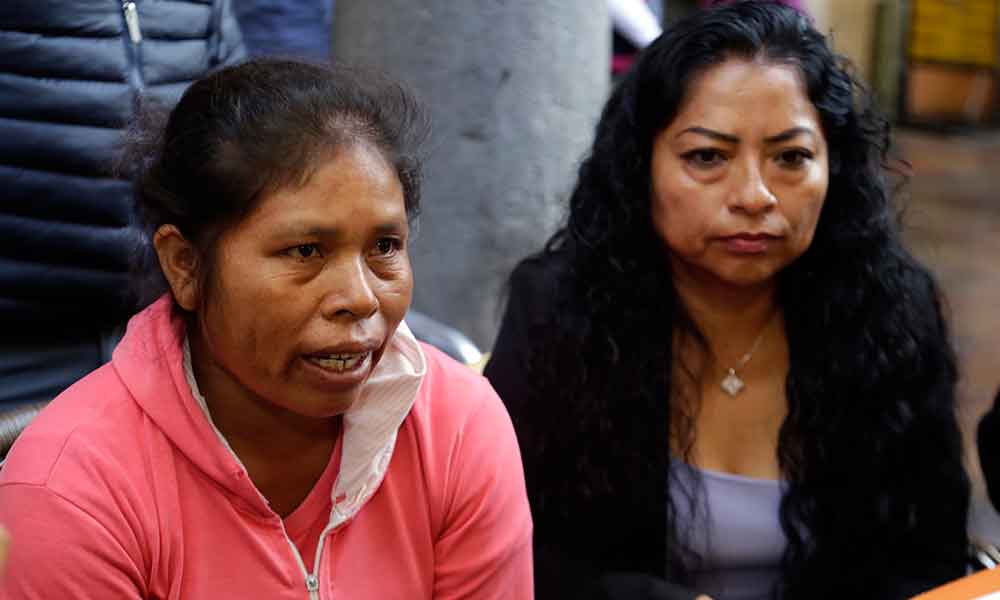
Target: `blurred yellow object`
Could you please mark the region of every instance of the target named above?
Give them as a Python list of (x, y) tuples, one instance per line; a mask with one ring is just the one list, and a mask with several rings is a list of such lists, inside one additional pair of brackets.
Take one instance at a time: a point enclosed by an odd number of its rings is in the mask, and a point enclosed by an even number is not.
[(912, 117), (931, 119), (958, 120), (977, 123), (987, 121), (996, 100), (997, 88), (996, 78), (991, 70), (962, 68), (939, 64), (924, 63), (911, 65), (908, 73), (906, 105), (908, 114)]
[(987, 570), (968, 576), (914, 597), (913, 600), (1000, 600), (1000, 570)]
[(1, 575), (6, 561), (10, 539), (6, 529), (0, 526), (0, 573)]
[(913, 60), (990, 67), (997, 66), (997, 30), (1000, 0), (915, 0), (912, 5), (912, 13), (909, 55)]
[(483, 354), (479, 360), (473, 363), (468, 363), (467, 366), (472, 369), (477, 373), (482, 374), (485, 367), (490, 357), (490, 353), (487, 352)]

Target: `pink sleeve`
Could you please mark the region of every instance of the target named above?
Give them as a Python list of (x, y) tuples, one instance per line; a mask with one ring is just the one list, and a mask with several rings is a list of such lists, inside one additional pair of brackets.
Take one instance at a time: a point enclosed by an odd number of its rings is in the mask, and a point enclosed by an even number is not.
[(0, 520), (10, 533), (11, 539), (7, 564), (0, 582), (0, 598), (7, 600), (134, 600), (146, 597), (140, 559), (125, 550), (121, 541), (91, 515), (44, 486), (25, 484), (7, 484), (0, 488)]
[(449, 500), (443, 531), (435, 545), (435, 577), (433, 597), (437, 600), (480, 599), (532, 600), (533, 596), (532, 525), (519, 450), (511, 421), (502, 403), (490, 387), (486, 385), (487, 394), (479, 408), (465, 424), (453, 449), (451, 473), (449, 479)]

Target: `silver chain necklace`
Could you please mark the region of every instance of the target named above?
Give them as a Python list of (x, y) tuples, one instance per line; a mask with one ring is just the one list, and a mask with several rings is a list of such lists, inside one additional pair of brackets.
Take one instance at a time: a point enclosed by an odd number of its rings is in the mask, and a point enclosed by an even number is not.
[(763, 339), (765, 334), (774, 318), (772, 316), (766, 323), (748, 351), (742, 356), (737, 365), (728, 369), (727, 373), (721, 381), (720, 386), (729, 396), (734, 397), (743, 391), (746, 387), (746, 382), (737, 374), (737, 370), (744, 368), (752, 358), (753, 353), (757, 350)]

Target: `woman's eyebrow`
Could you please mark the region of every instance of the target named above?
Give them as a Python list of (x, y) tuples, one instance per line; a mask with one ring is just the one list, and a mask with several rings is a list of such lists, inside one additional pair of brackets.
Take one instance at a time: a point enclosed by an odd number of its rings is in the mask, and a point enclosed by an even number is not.
[(694, 126), (685, 129), (678, 133), (675, 137), (679, 137), (687, 133), (692, 133), (701, 135), (731, 144), (738, 144), (740, 141), (739, 137), (698, 126)]
[[(335, 239), (344, 235), (345, 228), (333, 226), (300, 226), (290, 225), (278, 229), (275, 233), (275, 237), (286, 238), (312, 238)], [(407, 230), (407, 223), (394, 220), (387, 220), (375, 226), (374, 231), (375, 235), (397, 235)]]
[(280, 228), (275, 231), (276, 237), (289, 238), (334, 238), (340, 236), (342, 232), (342, 228), (323, 226), (310, 226), (288, 225)]
[(376, 226), (374, 231), (378, 235), (397, 235), (404, 232), (408, 229), (408, 225), (406, 221), (401, 222), (390, 220)]
[(763, 141), (767, 144), (774, 144), (788, 141), (800, 135), (814, 136), (815, 134), (811, 128), (799, 126), (800, 127), (794, 127), (773, 136), (766, 137)]
[[(674, 137), (679, 137), (684, 134), (688, 133), (692, 133), (712, 138), (726, 143), (735, 144), (740, 142), (740, 137), (697, 126), (684, 129)], [(763, 141), (767, 144), (774, 144), (788, 141), (800, 135), (805, 135), (814, 136), (815, 134), (811, 128), (799, 126), (788, 129), (775, 135), (766, 137)]]

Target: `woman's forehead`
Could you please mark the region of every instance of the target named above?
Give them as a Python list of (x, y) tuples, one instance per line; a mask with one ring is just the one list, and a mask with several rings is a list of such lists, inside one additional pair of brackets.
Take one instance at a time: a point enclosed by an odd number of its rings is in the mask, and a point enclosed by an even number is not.
[(709, 68), (692, 79), (677, 114), (666, 129), (680, 131), (696, 124), (703, 127), (722, 128), (729, 131), (754, 129), (782, 131), (790, 127), (818, 127), (819, 117), (817, 110), (808, 97), (800, 72), (794, 65), (743, 59), (729, 59), (724, 62)]
[(248, 217), (245, 226), (274, 228), (290, 230), (345, 231), (377, 221), (383, 226), (400, 223), (405, 224), (407, 220), (403, 189), (395, 170), (379, 151), (367, 144), (352, 144), (321, 160), (301, 185), (286, 186), (264, 196), (256, 208)]

